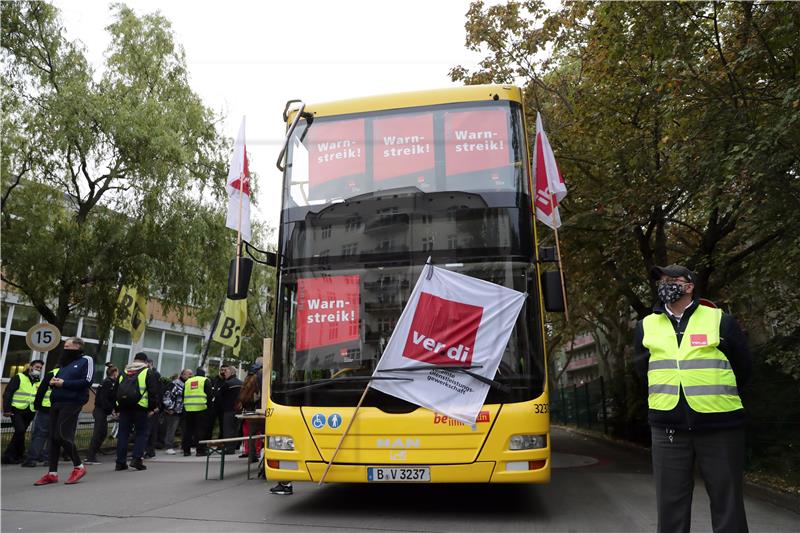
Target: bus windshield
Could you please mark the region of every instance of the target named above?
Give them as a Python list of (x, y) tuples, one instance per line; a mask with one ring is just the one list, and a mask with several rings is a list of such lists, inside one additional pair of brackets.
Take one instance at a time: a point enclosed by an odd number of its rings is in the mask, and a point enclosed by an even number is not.
[[(282, 405), (356, 405), (367, 382), (356, 378), (371, 375), (429, 256), (434, 264), (527, 293), (527, 297), (495, 379), (509, 387), (490, 390), (486, 403), (526, 401), (542, 395), (545, 377), (536, 277), (533, 262), (533, 241), (524, 129), (520, 105), (506, 100), (429, 106), (314, 118), (310, 125), (302, 121), (289, 143), (280, 234), (280, 267), (275, 343), (273, 400)], [(411, 410), (416, 407), (372, 389), (363, 403), (392, 411)]]

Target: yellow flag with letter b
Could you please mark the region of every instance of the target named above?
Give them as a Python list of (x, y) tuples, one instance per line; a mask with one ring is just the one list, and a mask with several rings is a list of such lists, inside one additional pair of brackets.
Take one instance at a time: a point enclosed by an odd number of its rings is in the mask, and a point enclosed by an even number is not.
[(242, 334), (247, 318), (247, 299), (242, 299), (236, 300), (226, 299), (224, 306), (218, 320), (212, 339), (224, 345), (232, 347), (233, 354), (238, 357), (242, 342)]
[(127, 286), (123, 286), (118, 297), (117, 304), (117, 314), (115, 323), (120, 327), (130, 332), (134, 343), (138, 341), (145, 330), (147, 315), (147, 299), (143, 294), (139, 294), (135, 287)]

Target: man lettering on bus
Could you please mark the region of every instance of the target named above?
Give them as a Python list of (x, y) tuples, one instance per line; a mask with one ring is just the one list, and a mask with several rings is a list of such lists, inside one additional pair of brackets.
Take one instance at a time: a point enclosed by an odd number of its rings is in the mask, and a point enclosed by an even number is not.
[(738, 392), (751, 372), (751, 358), (745, 336), (734, 318), (714, 307), (701, 305), (695, 294), (695, 273), (678, 264), (665, 267), (654, 267), (651, 272), (660, 302), (655, 305), (652, 314), (639, 321), (635, 330), (635, 358), (637, 369), (648, 385), (649, 422), (652, 436), (652, 457), (657, 499), (659, 532), (689, 532), (690, 526), (695, 462), (702, 473), (710, 500), (712, 524), (714, 532), (744, 532), (748, 531), (743, 498), (743, 476), (745, 453), (745, 414)]

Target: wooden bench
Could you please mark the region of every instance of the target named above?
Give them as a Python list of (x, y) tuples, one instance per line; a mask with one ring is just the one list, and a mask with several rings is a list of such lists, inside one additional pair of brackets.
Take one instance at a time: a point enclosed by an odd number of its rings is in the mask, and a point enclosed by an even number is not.
[(224, 479), (225, 451), (227, 445), (234, 442), (242, 442), (247, 440), (249, 444), (249, 455), (247, 461), (247, 480), (251, 479), (251, 464), (255, 456), (255, 452), (254, 439), (264, 439), (265, 435), (250, 435), (246, 437), (240, 437), (220, 439), (211, 439), (199, 441), (199, 444), (206, 446), (206, 458), (205, 479), (208, 480), (208, 473), (210, 458), (214, 455), (220, 455), (220, 467), (219, 480)]

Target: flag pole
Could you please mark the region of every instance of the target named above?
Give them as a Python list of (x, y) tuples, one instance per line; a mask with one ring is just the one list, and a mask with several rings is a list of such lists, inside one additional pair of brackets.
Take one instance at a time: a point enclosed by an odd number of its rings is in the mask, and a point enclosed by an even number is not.
[(349, 432), (356, 418), (356, 416), (363, 402), (370, 387), (371, 381), (369, 381), (359, 401), (356, 406), (352, 416), (334, 451), (318, 484), (321, 485), (324, 481), (342, 445), (345, 438)]
[(239, 209), (238, 218), (237, 241), (236, 255), (235, 276), (235, 286), (234, 290), (235, 294), (239, 294), (239, 277), (242, 241), (242, 234), (241, 230), (242, 222), (243, 194), (243, 179), (240, 175), (239, 184)]
[(562, 293), (562, 299), (564, 306), (565, 319), (568, 324), (569, 318), (564, 272), (560, 248), (560, 242), (558, 230), (558, 226), (555, 219), (556, 209), (553, 200), (554, 195), (550, 190), (549, 179), (548, 184), (547, 191), (550, 197), (551, 214), (551, 218), (553, 226), (556, 248), (560, 277)]

